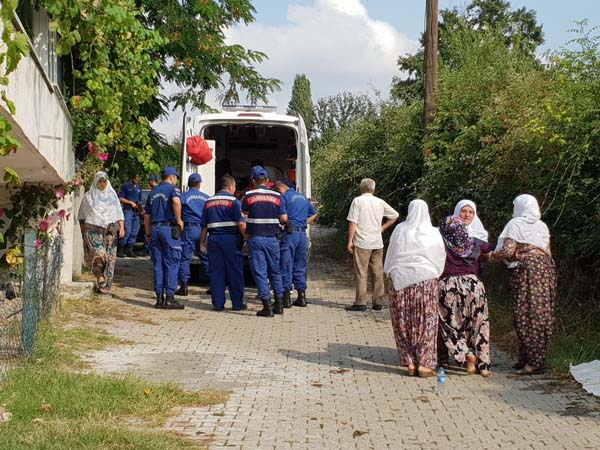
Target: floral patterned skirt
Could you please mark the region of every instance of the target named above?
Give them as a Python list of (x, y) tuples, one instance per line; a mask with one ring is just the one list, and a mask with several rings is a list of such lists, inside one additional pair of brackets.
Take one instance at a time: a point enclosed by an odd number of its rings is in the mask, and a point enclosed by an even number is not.
[(101, 277), (105, 279), (105, 285), (106, 289), (111, 289), (116, 261), (116, 253), (117, 239), (114, 232), (100, 227), (85, 225), (84, 228), (83, 238), (86, 249), (86, 263), (95, 277), (99, 278)]
[(467, 357), (473, 355), (477, 357), (479, 370), (489, 370), (491, 362), (489, 352), (489, 341), (490, 337), (488, 304), (483, 283), (474, 274), (464, 276), (452, 276), (439, 281), (440, 294), (439, 301), (440, 331), (442, 335), (442, 339), (450, 354), (457, 362), (462, 364), (466, 362)]
[(516, 268), (510, 270), (510, 283), (513, 305), (513, 320), (517, 335), (519, 355), (519, 362), (528, 364), (534, 367), (544, 367), (546, 352), (550, 342), (554, 320), (554, 308), (556, 296), (556, 270), (554, 260), (548, 256), (534, 255), (521, 260)]
[(426, 367), (434, 370), (437, 365), (438, 291), (437, 280), (433, 279), (411, 285), (397, 292), (390, 283), (389, 293), (391, 317), (395, 340), (400, 357), (400, 362), (402, 366)]

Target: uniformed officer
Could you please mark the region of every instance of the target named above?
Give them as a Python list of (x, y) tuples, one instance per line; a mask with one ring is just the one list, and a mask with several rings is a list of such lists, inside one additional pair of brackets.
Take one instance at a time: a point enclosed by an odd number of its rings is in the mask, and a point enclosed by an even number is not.
[(144, 220), (146, 239), (151, 244), (151, 255), (154, 266), (154, 287), (157, 299), (156, 308), (169, 309), (184, 309), (184, 306), (175, 300), (174, 296), (177, 285), (177, 280), (182, 248), (180, 236), (184, 225), (181, 216), (181, 208), (180, 191), (176, 187), (179, 176), (175, 167), (166, 167), (162, 172), (162, 181), (149, 195), (146, 203)]
[(134, 257), (138, 256), (133, 251), (140, 228), (141, 224), (140, 212), (141, 206), (141, 188), (139, 185), (140, 177), (136, 174), (129, 182), (124, 184), (121, 188), (119, 194), (119, 199), (122, 205), (124, 217), (125, 235), (118, 243), (117, 257)]
[(179, 268), (179, 279), (180, 287), (176, 295), (188, 296), (188, 282), (190, 278), (190, 264), (193, 253), (198, 256), (204, 268), (205, 273), (208, 274), (208, 261), (207, 257), (199, 252), (199, 248), (202, 226), (201, 224), (204, 206), (209, 195), (200, 191), (202, 179), (200, 174), (194, 173), (188, 177), (188, 184), (189, 190), (181, 195), (182, 219), (184, 223), (184, 227), (182, 235), (182, 253)]
[(305, 292), (307, 287), (306, 279), (308, 256), (308, 238), (306, 232), (307, 226), (315, 220), (318, 214), (311, 202), (303, 195), (295, 190), (293, 184), (289, 182), (278, 181), (275, 185), (284, 198), (288, 216), (282, 243), (281, 260), (281, 269), (284, 292), (283, 305), (287, 308), (292, 306), (290, 294), (293, 285), (299, 295), (292, 305), (303, 307), (307, 305)]
[(246, 310), (247, 306), (244, 301), (244, 281), (242, 248), (246, 227), (246, 223), (241, 214), (241, 202), (233, 195), (236, 190), (236, 181), (231, 175), (226, 175), (221, 178), (220, 191), (206, 201), (202, 218), (202, 225), (201, 252), (207, 254), (210, 268), (211, 294), (213, 308), (218, 311), (223, 310), (226, 302), (225, 289), (228, 286), (233, 311)]
[[(268, 177), (266, 170), (259, 166), (253, 166), (251, 176), (255, 189), (247, 192), (242, 203), (242, 210), (247, 216), (248, 247), (250, 254), (250, 265), (263, 307), (261, 311), (257, 312), (257, 316), (272, 317), (274, 313), (283, 315), (283, 289), (280, 270), (280, 249), (279, 242), (277, 237), (280, 223), (287, 222), (287, 216), (285, 203), (279, 192), (267, 189)], [(273, 308), (270, 301), (270, 293), (271, 287), (275, 293), (275, 303)]]
[(156, 174), (150, 174), (148, 178), (148, 183), (150, 187), (150, 189), (154, 189), (159, 184), (158, 182), (158, 178)]

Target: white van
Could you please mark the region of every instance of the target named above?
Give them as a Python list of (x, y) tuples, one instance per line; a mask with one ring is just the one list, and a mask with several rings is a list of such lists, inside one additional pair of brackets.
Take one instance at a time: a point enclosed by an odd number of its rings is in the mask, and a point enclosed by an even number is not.
[[(236, 179), (237, 195), (241, 196), (251, 185), (250, 173), (253, 165), (260, 164), (266, 169), (272, 181), (287, 180), (294, 182), (297, 190), (309, 198), (311, 197), (311, 171), (307, 132), (304, 121), (301, 117), (277, 114), (274, 107), (258, 106), (234, 106), (223, 107), (223, 112), (194, 116), (184, 116), (181, 173), (182, 192), (187, 191), (187, 179), (191, 173), (200, 173), (203, 181), (201, 191), (213, 196), (219, 188), (219, 179), (226, 174), (230, 174)], [(189, 158), (186, 147), (187, 139), (193, 136), (201, 136), (213, 150), (213, 159), (204, 165), (196, 165)], [(197, 258), (193, 258), (191, 270), (192, 281), (207, 281)]]
[[(200, 173), (203, 179), (202, 190), (211, 196), (217, 191), (220, 178), (226, 174), (232, 175), (236, 180), (238, 191), (242, 192), (251, 186), (250, 174), (252, 165), (260, 164), (266, 169), (271, 180), (289, 180), (296, 184), (297, 190), (309, 198), (311, 197), (311, 174), (307, 132), (302, 117), (277, 114), (274, 107), (258, 106), (235, 106), (223, 107), (223, 112), (184, 117), (182, 166), (181, 171), (182, 192), (187, 190), (187, 178), (192, 173)], [(188, 156), (186, 146), (187, 137), (199, 136), (205, 139), (213, 150), (213, 159), (206, 164), (199, 166), (194, 164)]]

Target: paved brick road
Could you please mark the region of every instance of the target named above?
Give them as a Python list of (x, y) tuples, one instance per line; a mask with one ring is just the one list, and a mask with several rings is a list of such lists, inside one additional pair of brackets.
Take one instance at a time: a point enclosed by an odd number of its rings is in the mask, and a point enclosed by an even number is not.
[[(184, 410), (167, 423), (167, 428), (194, 437), (213, 437), (213, 448), (246, 449), (543, 449), (600, 449), (600, 402), (569, 383), (546, 378), (525, 379), (512, 376), (509, 369), (510, 362), (502, 353), (494, 352), (494, 375), (490, 380), (450, 371), (446, 396), (440, 398), (434, 393), (435, 379), (409, 378), (399, 368), (387, 312), (348, 313), (342, 309), (353, 296), (350, 268), (331, 260), (323, 250), (332, 237), (326, 230), (317, 233), (311, 266), (308, 309), (294, 308), (271, 320), (254, 317), (259, 305), (253, 300), (247, 312), (212, 312), (208, 297), (200, 294), (204, 289), (194, 287), (186, 311), (154, 311), (153, 296), (147, 289), (151, 284), (151, 269), (149, 260), (119, 260), (118, 299), (110, 301), (111, 307), (136, 309), (139, 315), (151, 319), (148, 323), (117, 321), (107, 326), (114, 333), (137, 344), (91, 354), (100, 372), (130, 371), (150, 379), (173, 381), (188, 389), (223, 388), (233, 391), (226, 405)], [(248, 296), (253, 299), (255, 291), (248, 289)]]

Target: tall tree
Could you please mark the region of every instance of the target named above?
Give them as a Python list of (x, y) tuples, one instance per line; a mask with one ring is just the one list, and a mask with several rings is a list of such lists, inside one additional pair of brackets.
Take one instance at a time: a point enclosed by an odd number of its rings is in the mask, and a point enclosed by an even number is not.
[[(536, 11), (523, 8), (512, 10), (510, 2), (503, 0), (474, 0), (464, 9), (454, 8), (440, 10), (441, 19), (439, 26), (439, 55), (444, 65), (452, 65), (448, 36), (452, 33), (466, 29), (476, 30), (485, 33), (493, 32), (501, 36), (511, 50), (520, 52), (534, 59), (536, 49), (544, 42), (542, 26), (537, 23)], [(422, 101), (424, 93), (423, 81), (424, 77), (423, 67), (424, 53), (423, 48), (424, 40), (423, 35), (420, 40), (421, 48), (414, 54), (409, 54), (399, 57), (397, 64), (404, 77), (396, 76), (393, 81), (391, 92), (392, 97), (401, 103), (409, 103), (416, 100)]]
[(298, 115), (303, 118), (310, 138), (313, 132), (314, 118), (314, 107), (312, 99), (310, 80), (308, 78), (305, 74), (298, 74), (295, 77), (292, 89), (291, 98), (288, 106), (287, 113), (293, 115)]

